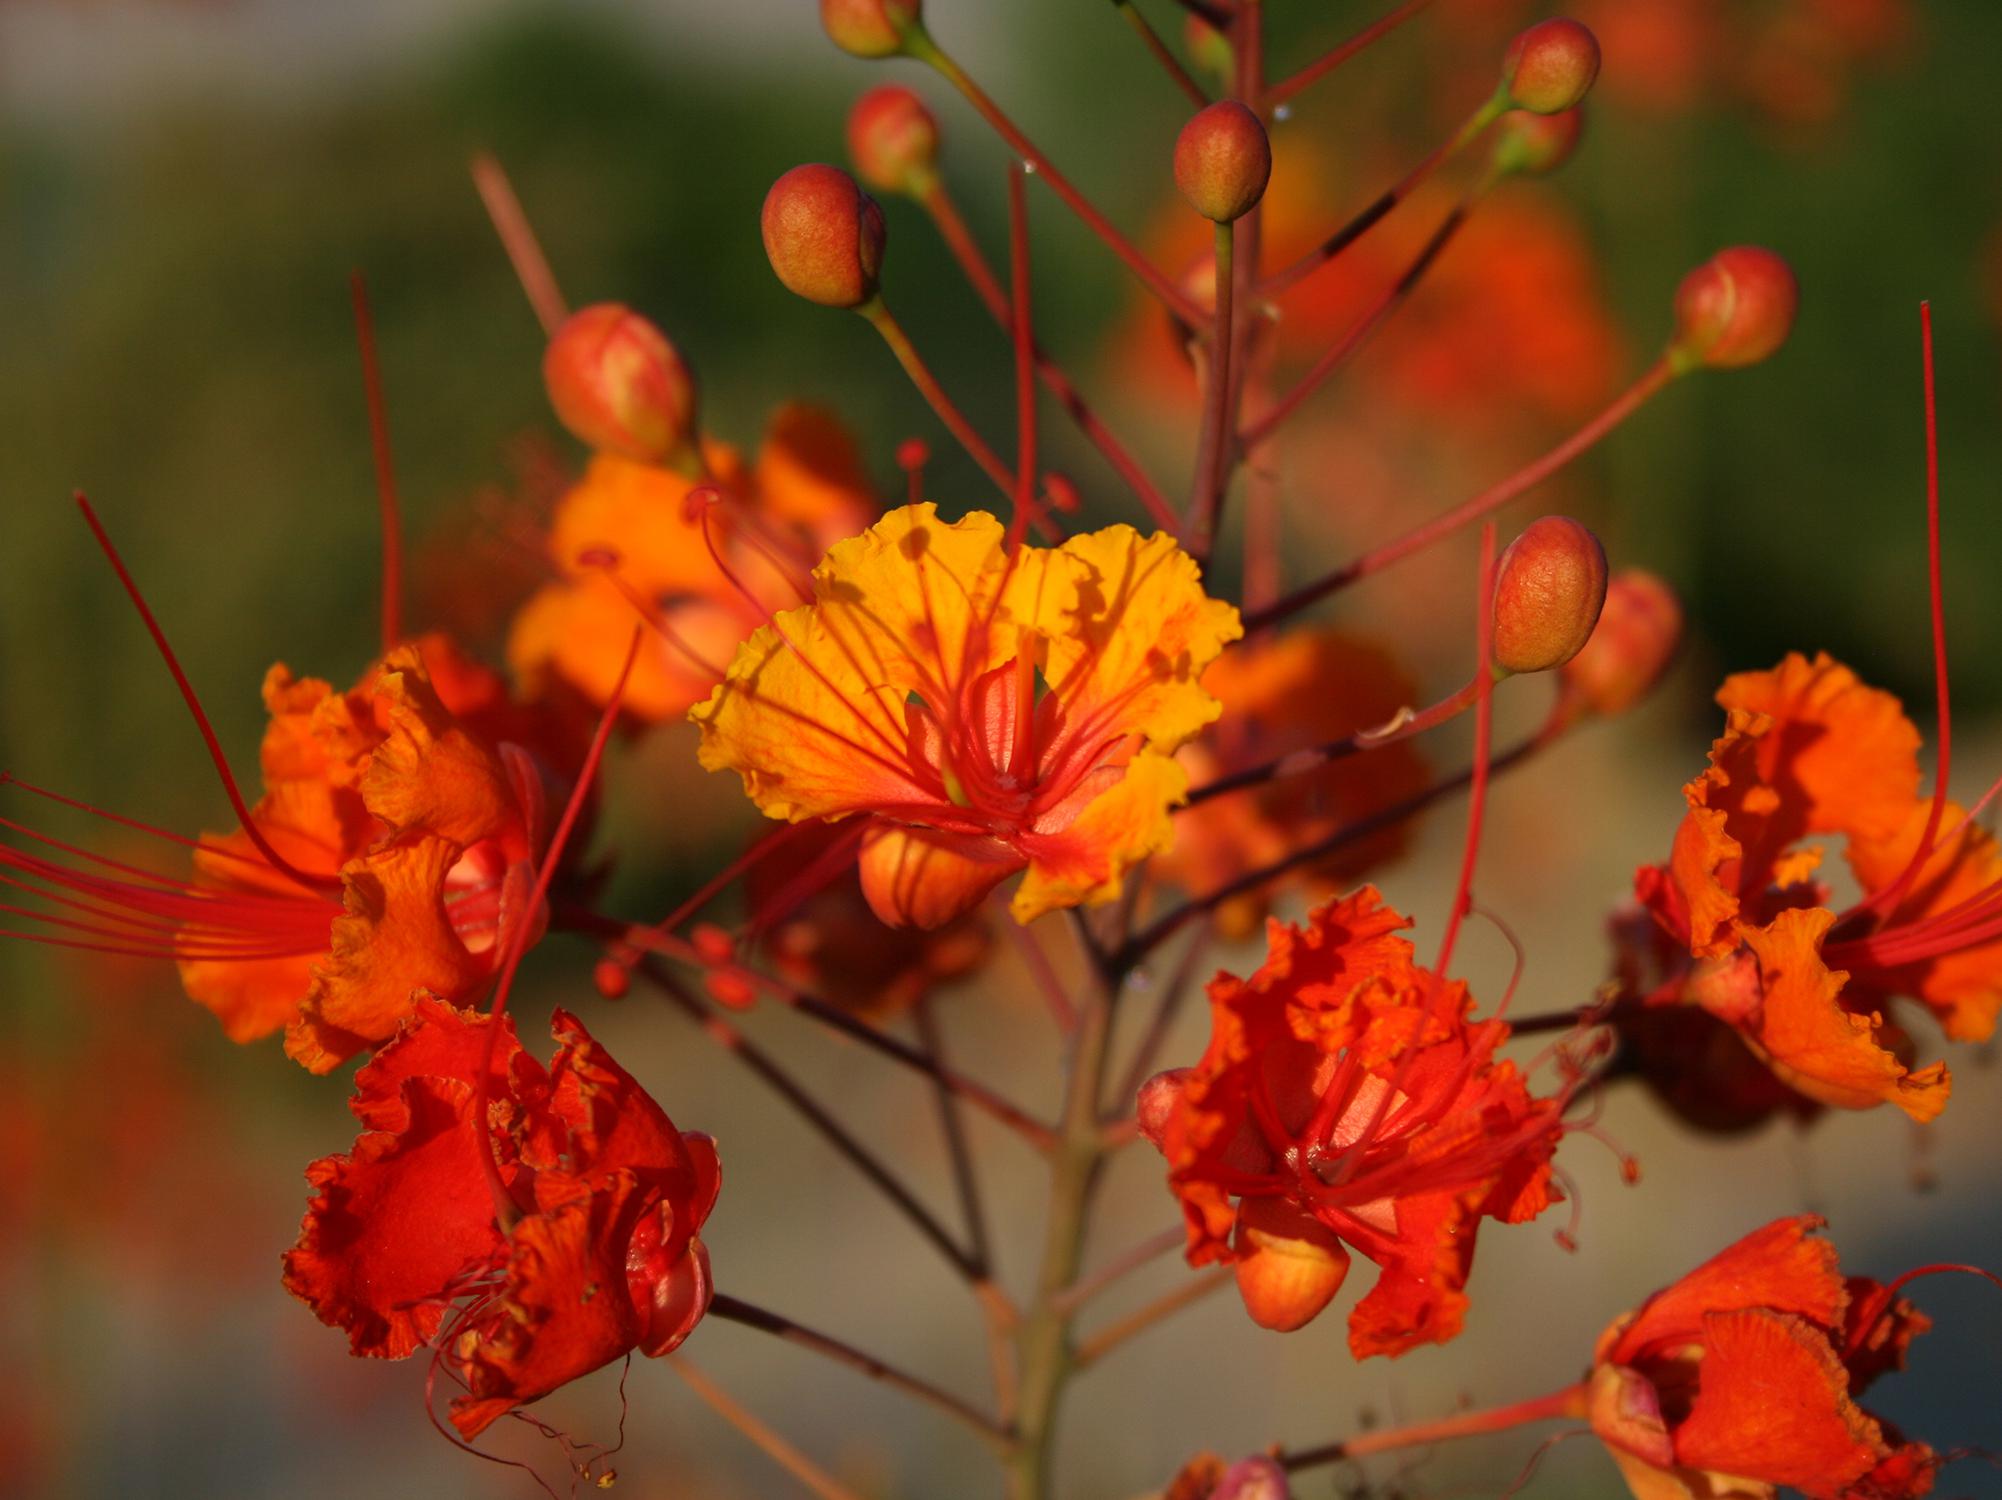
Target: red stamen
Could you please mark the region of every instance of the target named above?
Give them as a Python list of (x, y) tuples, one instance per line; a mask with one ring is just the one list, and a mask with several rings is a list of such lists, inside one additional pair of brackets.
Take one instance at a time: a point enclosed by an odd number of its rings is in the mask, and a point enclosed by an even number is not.
[[(27, 782), (10, 772), (0, 772), (0, 787), (15, 786), (26, 792), (122, 826), (218, 857), (230, 859), (254, 866), (261, 866), (263, 862), (251, 855), (198, 838), (193, 838), (102, 809), (81, 801)], [(131, 873), (148, 873), (78, 848), (62, 844), (0, 817), (0, 825), (82, 857)]]
[(1024, 170), (1018, 161), (1008, 166), (1008, 191), (1012, 306), (1011, 329), (1013, 337), (1018, 445), (1012, 513), (1006, 543), (1011, 553), (1021, 546), (1035, 500), (1034, 489), (1037, 470), (1036, 375), (1030, 264)]
[(1929, 602), (1936, 689), (1936, 714), (1938, 746), (1934, 793), (1926, 825), (1908, 863), (1895, 881), (1858, 903), (1847, 916), (1870, 910), (1890, 910), (1911, 884), (1934, 851), (1948, 788), (1951, 764), (1951, 717), (1941, 569), (1939, 459), (1933, 339), (1930, 302), (1920, 304), (1926, 444), (1928, 566)]
[(1478, 690), (1468, 823), (1458, 883), (1434, 969), (1442, 982), (1450, 963), (1463, 918), (1471, 906), (1471, 888), (1482, 834), (1492, 746), (1492, 700), (1493, 692), (1492, 635), (1493, 600), (1495, 584), (1495, 527), (1491, 521), (1482, 528), (1480, 548), (1480, 603), (1477, 633), (1476, 681)]
[(399, 501), (372, 316), (364, 280), (358, 270), (351, 274), (350, 285), (369, 424), (380, 518), (382, 555), (381, 568), (381, 641), (385, 653), (402, 640), (402, 533)]
[(896, 461), (907, 477), (907, 504), (914, 506), (924, 502), (923, 470), (930, 457), (927, 445), (920, 439), (913, 437), (901, 442), (896, 451)]

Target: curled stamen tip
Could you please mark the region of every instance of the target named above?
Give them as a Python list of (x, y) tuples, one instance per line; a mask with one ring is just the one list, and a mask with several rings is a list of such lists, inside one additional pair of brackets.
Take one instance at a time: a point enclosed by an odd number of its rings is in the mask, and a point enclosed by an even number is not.
[(1638, 1185), (1642, 1176), (1641, 1164), (1636, 1157), (1625, 1156), (1620, 1159), (1620, 1173), (1623, 1182), (1629, 1186)]
[(907, 472), (923, 468), (928, 462), (930, 457), (929, 446), (921, 439), (913, 437), (903, 440), (898, 446), (895, 453), (895, 460), (900, 470)]
[(684, 519), (692, 523), (700, 523), (709, 509), (722, 503), (727, 498), (721, 489), (712, 485), (700, 485), (692, 488), (683, 496), (682, 509)]
[(1577, 1239), (1567, 1230), (1559, 1230), (1554, 1233), (1553, 1238), (1556, 1244), (1567, 1253), (1576, 1253), (1579, 1247)]
[(575, 556), (578, 567), (615, 570), (622, 565), (622, 554), (615, 548), (601, 543), (582, 550)]
[(630, 990), (630, 971), (625, 964), (616, 959), (608, 957), (599, 960), (593, 968), (593, 984), (597, 993), (604, 999), (615, 1000), (623, 998)]
[(1057, 471), (1044, 474), (1043, 483), (1044, 498), (1050, 507), (1063, 514), (1075, 514), (1081, 506), (1081, 496), (1075, 483), (1067, 476)]

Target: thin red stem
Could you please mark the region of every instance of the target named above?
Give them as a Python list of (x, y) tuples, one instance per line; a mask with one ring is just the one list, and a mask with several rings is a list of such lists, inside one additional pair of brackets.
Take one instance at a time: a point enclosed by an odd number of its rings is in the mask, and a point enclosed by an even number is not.
[(1948, 793), (1952, 743), (1948, 661), (1943, 604), (1938, 431), (1932, 321), (1929, 301), (1920, 303), (1926, 455), (1929, 608), (1935, 681), (1938, 748), (1934, 792), (1925, 827), (1905, 867), (1893, 882), (1859, 902), (1847, 916), (1871, 910), (1888, 911), (1907, 892), (1934, 851)]
[(1369, 304), (1334, 345), (1322, 354), (1298, 382), (1238, 436), (1239, 445), (1248, 451), (1276, 430), (1331, 376), (1358, 353), (1370, 336), (1409, 298), (1462, 227), (1477, 198), (1477, 192), (1463, 199), (1442, 221), (1403, 273)]
[(1233, 313), (1237, 275), (1235, 263), (1235, 222), (1215, 225), (1214, 258), (1215, 315), (1211, 321), (1201, 429), (1194, 466), (1195, 484), (1186, 525), (1191, 551), (1201, 561), (1212, 548), (1232, 467), (1235, 408), (1232, 398)]
[(1203, 311), (1190, 298), (1144, 256), (1087, 198), (1077, 190), (961, 67), (927, 35), (921, 32), (905, 42), (910, 55), (931, 66), (959, 91), (1016, 154), (1030, 164), (1068, 206), (1131, 269), (1151, 293), (1192, 326), (1204, 321)]
[(1401, 5), (1293, 74), (1265, 91), (1261, 103), (1264, 112), (1269, 113), (1271, 109), (1322, 79), (1341, 65), (1414, 17), (1430, 4), (1432, 0), (1407, 0)]
[(1246, 635), (1280, 621), (1327, 596), (1395, 564), (1520, 497), (1597, 444), (1673, 379), (1675, 371), (1665, 356), (1656, 360), (1633, 386), (1616, 398), (1605, 410), (1543, 456), (1496, 485), (1438, 517), (1358, 557), (1349, 564), (1244, 617)]
[(1145, 16), (1131, 0), (1116, 0), (1117, 7), (1151, 54), (1194, 107), (1200, 110), (1211, 102), (1202, 85), (1191, 75), (1165, 43)]
[(1274, 1457), (1290, 1473), (1335, 1462), (1449, 1439), (1497, 1432), (1532, 1422), (1564, 1418), (1583, 1419), (1585, 1395), (1583, 1386), (1572, 1386), (1539, 1398), (1494, 1408), (1478, 1410), (1428, 1422), (1367, 1433), (1346, 1440), (1289, 1452), (1281, 1450)]
[(1493, 599), (1495, 584), (1495, 527), (1491, 521), (1481, 529), (1480, 547), (1476, 677), (1477, 699), (1469, 812), (1460, 871), (1434, 970), (1443, 979), (1446, 975), (1464, 918), (1471, 905), (1471, 891), (1480, 848), (1490, 770), (1494, 676), (1492, 659)]
[[(1053, 359), (1037, 345), (1035, 356), (1039, 377), (1060, 406), (1142, 504), (1157, 527), (1178, 535), (1181, 522), (1159, 489)], [(1013, 336), (1008, 298), (941, 181), (935, 183), (920, 199), (966, 278), (998, 326)]]
[(381, 530), (381, 643), (385, 653), (402, 640), (402, 522), (385, 401), (372, 315), (365, 282), (359, 270), (351, 274), (350, 286), (369, 425)]
[(567, 306), (547, 260), (504, 169), (491, 153), (481, 152), (472, 157), (471, 174), (492, 223), (545, 335), (552, 337), (568, 316)]
[(86, 523), (148, 631), (200, 733), (227, 798), (247, 838), (277, 872), (314, 893), (341, 885), (338, 877), (310, 875), (299, 870), (277, 852), (257, 826), (220, 745), (220, 741), (193, 688), (159, 624), (86, 496), (80, 491), (73, 496)]

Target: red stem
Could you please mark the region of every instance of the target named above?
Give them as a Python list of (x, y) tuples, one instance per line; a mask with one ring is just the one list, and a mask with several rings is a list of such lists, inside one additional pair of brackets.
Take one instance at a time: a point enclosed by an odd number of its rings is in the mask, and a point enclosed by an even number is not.
[(1194, 79), (1131, 0), (1117, 0), (1117, 6), (1150, 52), (1189, 101), (1199, 110), (1211, 102), (1202, 85)]
[(1477, 703), (1468, 822), (1459, 876), (1434, 970), (1443, 979), (1446, 974), (1464, 918), (1471, 905), (1471, 893), (1481, 840), (1490, 770), (1494, 676), (1492, 659), (1493, 601), (1495, 582), (1495, 527), (1491, 521), (1481, 529), (1476, 673)]
[(1658, 360), (1628, 389), (1586, 425), (1533, 463), (1459, 506), (1355, 559), (1351, 563), (1245, 617), (1245, 634), (1278, 622), (1323, 598), (1400, 561), (1516, 499), (1590, 449), (1675, 377), (1675, 371), (1666, 356)]
[(385, 653), (402, 640), (402, 532), (400, 506), (372, 315), (364, 278), (358, 270), (349, 279), (363, 378), (378, 501), (381, 538), (381, 643)]
[(1532, 1422), (1564, 1418), (1581, 1419), (1585, 1416), (1583, 1385), (1574, 1385), (1542, 1397), (1397, 1428), (1385, 1429), (1313, 1448), (1275, 1454), (1278, 1462), (1289, 1473), (1334, 1462), (1442, 1440), (1494, 1433)]
[(961, 67), (922, 31), (906, 40), (908, 54), (930, 65), (958, 90), (1016, 154), (1025, 160), (1104, 243), (1127, 264), (1148, 290), (1191, 326), (1205, 321), (1203, 311), (1129, 241), (1056, 168)]
[[(1061, 368), (1038, 345), (1035, 352), (1038, 374), (1056, 401), (1140, 501), (1157, 527), (1179, 535), (1180, 521), (1152, 480), (1085, 400)], [(1007, 297), (941, 181), (936, 183), (919, 198), (975, 291), (1000, 329), (1012, 335), (1013, 330)]]
[(1019, 163), (1010, 163), (1008, 170), (1008, 197), (1010, 232), (1011, 320), (1013, 338), (1017, 435), (1017, 453), (1014, 509), (1006, 537), (1010, 552), (1021, 545), (1035, 499), (1037, 469), (1036, 380), (1031, 274), (1024, 173)]
[(1264, 113), (1315, 83), (1425, 9), (1432, 0), (1406, 0), (1406, 2), (1266, 91), (1261, 102)]
[(546, 335), (552, 337), (568, 316), (567, 307), (552, 271), (504, 169), (492, 154), (480, 151), (472, 159), (471, 170), (475, 185), (524, 291)]

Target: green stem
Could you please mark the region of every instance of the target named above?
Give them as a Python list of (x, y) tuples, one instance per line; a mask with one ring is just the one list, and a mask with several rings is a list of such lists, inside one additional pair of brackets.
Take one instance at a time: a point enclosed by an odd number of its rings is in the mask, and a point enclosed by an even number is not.
[(1051, 1169), (1049, 1207), (1043, 1254), (1034, 1297), (1024, 1315), (1017, 1341), (1021, 1379), (1016, 1415), (1017, 1447), (1005, 1464), (1008, 1500), (1046, 1500), (1051, 1492), (1051, 1460), (1060, 1399), (1077, 1363), (1071, 1325), (1077, 1309), (1065, 1295), (1079, 1277), (1089, 1205), (1105, 1158), (1097, 1107), (1108, 1049), (1116, 980), (1110, 970), (1094, 964), (1099, 980), (1072, 1036), (1066, 1076), (1066, 1099), (1056, 1138), (1048, 1153)]

